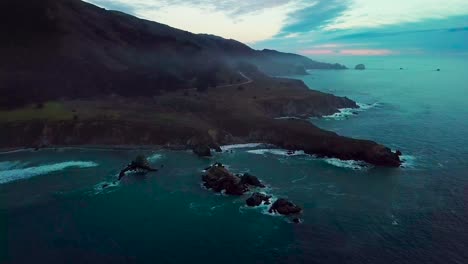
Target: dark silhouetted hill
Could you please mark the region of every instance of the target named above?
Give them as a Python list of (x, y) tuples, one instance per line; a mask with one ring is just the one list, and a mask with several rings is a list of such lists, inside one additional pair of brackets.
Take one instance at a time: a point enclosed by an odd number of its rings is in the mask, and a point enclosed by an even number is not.
[(28, 1), (2, 0), (0, 4), (0, 31), (2, 35), (0, 46), (0, 107), (9, 107), (63, 97), (72, 98), (89, 97), (112, 94), (127, 96), (154, 96), (165, 90), (172, 90), (188, 88), (205, 88), (195, 86), (211, 86), (231, 83), (240, 78), (237, 66), (239, 62), (254, 64), (266, 74), (275, 75), (298, 74), (305, 73), (305, 69), (321, 68), (336, 69), (343, 66), (316, 62), (302, 56), (277, 52), (269, 50), (257, 51), (240, 42), (211, 35), (195, 34), (177, 29), (158, 23), (140, 19), (120, 12), (106, 10), (78, 0), (32, 0)]

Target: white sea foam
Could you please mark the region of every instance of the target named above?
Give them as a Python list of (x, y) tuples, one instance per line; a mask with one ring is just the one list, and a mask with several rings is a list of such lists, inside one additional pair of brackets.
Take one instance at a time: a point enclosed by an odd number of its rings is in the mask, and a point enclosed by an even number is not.
[(269, 154), (281, 156), (308, 156), (315, 160), (322, 160), (327, 163), (334, 166), (338, 167), (351, 169), (355, 170), (359, 170), (371, 167), (371, 165), (367, 163), (362, 161), (350, 160), (343, 160), (335, 158), (318, 158), (312, 155), (308, 155), (303, 151), (296, 151), (292, 154), (288, 154), (288, 150), (282, 149), (257, 149), (253, 150), (246, 151), (251, 154), (261, 155), (265, 155)]
[(120, 181), (115, 180), (115, 181), (110, 182), (108, 181), (104, 181), (99, 183), (94, 186), (94, 193), (92, 194), (96, 195), (101, 193), (104, 191), (108, 192), (120, 185)]
[(162, 154), (154, 154), (150, 156), (146, 159), (150, 162), (154, 162), (162, 158), (163, 157)]
[(263, 214), (273, 216), (282, 216), (282, 215), (275, 213), (270, 213), (269, 210), (271, 206), (271, 205), (279, 198), (275, 196), (267, 193), (265, 192), (259, 192), (262, 193), (262, 194), (271, 196), (270, 200), (270, 204), (265, 204), (265, 202), (263, 200), (261, 205), (253, 207), (250, 207), (246, 205), (245, 204), (240, 207), (239, 208), (239, 212), (243, 213), (244, 210), (253, 210), (261, 212)]
[(282, 156), (301, 156), (306, 155), (304, 151), (294, 151), (294, 153), (287, 153), (289, 152), (288, 150), (280, 149), (255, 149), (257, 150), (252, 150), (246, 151), (251, 154), (263, 155), (270, 154)]
[(339, 112), (329, 115), (323, 116), (324, 119), (342, 120), (346, 119), (350, 116), (356, 115), (355, 114), (356, 111), (357, 113), (357, 109), (349, 108), (341, 108), (343, 109), (338, 109)]
[(18, 168), (12, 168), (0, 171), (0, 184), (2, 184), (10, 182), (29, 178), (50, 173), (64, 170), (71, 167), (82, 168), (86, 168), (95, 167), (99, 165), (95, 162), (85, 161), (69, 161), (67, 162), (63, 162), (59, 163), (36, 166), (32, 167)]
[(368, 104), (358, 103), (357, 104), (359, 108), (344, 108), (338, 109), (339, 112), (330, 115), (324, 116), (322, 117), (325, 119), (342, 120), (346, 119), (351, 116), (355, 115), (359, 112), (362, 112), (370, 109), (375, 107), (379, 105), (379, 103)]
[(405, 168), (415, 168), (416, 161), (416, 157), (415, 156), (407, 155), (403, 155), (399, 157), (402, 162), (402, 167)]
[(251, 148), (255, 148), (264, 145), (263, 143), (248, 143), (246, 144), (237, 144), (221, 146), (221, 149), (224, 151), (226, 151), (234, 149)]
[(377, 101), (376, 103), (370, 104), (358, 103), (356, 104), (360, 107), (359, 108), (358, 110), (362, 110), (361, 111), (370, 109), (376, 107), (380, 105)]
[(335, 158), (325, 158), (324, 161), (329, 164), (337, 167), (346, 168), (356, 170), (360, 170), (369, 167), (370, 165), (365, 162), (361, 161), (349, 160), (343, 160)]
[(303, 180), (307, 178), (307, 176), (304, 176), (304, 177), (297, 179), (292, 180), (291, 183), (295, 183)]

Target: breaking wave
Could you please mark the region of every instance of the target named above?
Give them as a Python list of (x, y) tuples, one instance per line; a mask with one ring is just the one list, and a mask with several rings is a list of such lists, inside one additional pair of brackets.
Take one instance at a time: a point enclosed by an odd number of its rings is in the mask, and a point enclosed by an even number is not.
[(329, 115), (324, 116), (321, 118), (332, 120), (344, 120), (352, 116), (356, 115), (360, 112), (366, 111), (379, 105), (379, 103), (368, 104), (358, 103), (356, 104), (360, 107), (358, 108), (343, 108), (339, 109), (338, 108), (339, 112)]
[(269, 154), (281, 156), (307, 156), (314, 160), (320, 160), (325, 162), (336, 167), (351, 169), (355, 170), (359, 170), (371, 167), (371, 165), (367, 163), (362, 161), (350, 160), (343, 160), (335, 158), (319, 158), (312, 155), (308, 155), (303, 151), (297, 151), (291, 152), (287, 150), (283, 149), (256, 149), (247, 151), (247, 153), (259, 155), (265, 155)]
[(402, 155), (400, 158), (402, 162), (402, 167), (405, 168), (415, 168), (416, 161), (416, 157), (409, 155)]
[(366, 168), (368, 168), (370, 165), (367, 163), (362, 161), (348, 160), (342, 160), (335, 158), (326, 158), (323, 160), (327, 163), (336, 167), (345, 168), (356, 170), (360, 170)]
[(246, 144), (237, 144), (221, 146), (221, 149), (224, 151), (232, 150), (233, 149), (250, 148), (255, 148), (264, 145), (263, 143), (248, 143)]
[(270, 154), (282, 156), (301, 156), (308, 155), (303, 151), (297, 151), (291, 152), (287, 150), (281, 149), (258, 149), (254, 150), (250, 150), (246, 152), (253, 154), (262, 155)]
[[(14, 162), (9, 168), (4, 165), (8, 163), (3, 162), (3, 166), (7, 169), (2, 169), (0, 172), (0, 184), (8, 183), (14, 181), (26, 179), (37, 176), (42, 175), (48, 174), (54, 172), (61, 171), (71, 167), (80, 168), (86, 168), (95, 167), (99, 165), (95, 162), (85, 161), (67, 161), (69, 162), (64, 162), (52, 164), (42, 165), (32, 167), (18, 168), (17, 166), (22, 165)], [(10, 167), (14, 165), (16, 167)]]
[(154, 162), (162, 158), (164, 156), (161, 154), (154, 154), (150, 156), (146, 159), (150, 162)]

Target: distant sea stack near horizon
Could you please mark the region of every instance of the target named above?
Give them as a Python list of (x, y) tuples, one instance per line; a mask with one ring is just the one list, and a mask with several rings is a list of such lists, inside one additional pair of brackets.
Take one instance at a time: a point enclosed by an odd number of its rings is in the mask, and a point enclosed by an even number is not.
[(355, 70), (365, 70), (366, 68), (364, 64), (359, 64), (355, 66)]
[(468, 0), (446, 0), (443, 7), (436, 1), (290, 0), (239, 1), (217, 0), (0, 0), (0, 144), (0, 235), (0, 263), (17, 264), (37, 262), (51, 264), (161, 263), (246, 264), (270, 263), (421, 264), (468, 264), (468, 106), (467, 92), (468, 74)]

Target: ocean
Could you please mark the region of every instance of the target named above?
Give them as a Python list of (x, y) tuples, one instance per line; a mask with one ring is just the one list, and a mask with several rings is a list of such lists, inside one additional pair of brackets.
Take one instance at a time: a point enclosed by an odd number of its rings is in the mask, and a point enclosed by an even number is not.
[[(271, 149), (261, 145), (234, 146), (210, 159), (197, 157), (188, 151), (144, 150), (65, 149), (0, 153), (0, 262), (23, 263), (43, 262), (56, 263), (255, 263), (468, 263), (468, 106), (466, 96), (468, 92), (468, 58), (441, 57), (413, 58), (384, 57), (383, 58), (342, 58), (350, 66), (360, 63), (366, 64), (366, 71), (311, 71), (309, 76), (295, 76), (314, 89), (353, 99), (362, 106), (359, 110), (342, 109), (339, 114), (309, 120), (320, 127), (351, 137), (375, 140), (404, 153), (404, 168), (380, 168), (365, 166), (358, 162), (345, 162), (334, 159), (320, 159), (299, 153), (290, 157), (282, 149)], [(284, 197), (305, 208), (301, 224), (293, 224), (286, 218), (268, 213), (266, 206), (252, 209), (245, 206), (245, 197), (231, 197), (214, 193), (201, 187), (202, 169), (217, 161), (221, 162), (234, 172), (248, 172), (260, 178), (267, 186), (265, 192), (277, 198)], [(127, 177), (119, 184), (113, 184), (120, 170), (139, 153), (149, 156), (152, 164), (161, 170), (143, 177)]]

